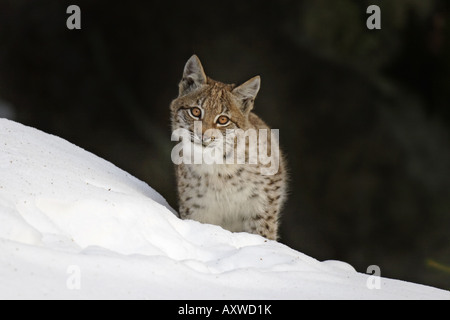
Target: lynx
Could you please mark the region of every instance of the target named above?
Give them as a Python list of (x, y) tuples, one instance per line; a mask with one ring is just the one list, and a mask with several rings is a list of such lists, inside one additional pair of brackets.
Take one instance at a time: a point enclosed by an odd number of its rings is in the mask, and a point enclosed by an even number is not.
[[(183, 162), (176, 164), (176, 174), (179, 203), (179, 212), (182, 219), (190, 219), (205, 223), (218, 225), (232, 232), (245, 232), (257, 234), (272, 240), (277, 240), (280, 210), (286, 198), (287, 176), (284, 161), (279, 149), (277, 136), (271, 135), (267, 138), (260, 136), (255, 139), (247, 132), (261, 130), (271, 130), (259, 117), (252, 112), (255, 100), (260, 88), (260, 77), (256, 76), (239, 86), (219, 82), (207, 77), (198, 56), (193, 55), (185, 65), (182, 79), (179, 85), (179, 96), (170, 103), (172, 130), (186, 130), (195, 153), (215, 145), (231, 145), (231, 149), (226, 149), (225, 156), (233, 155), (232, 161), (227, 160), (220, 163), (211, 163)], [(276, 170), (269, 174), (261, 173), (270, 166), (261, 155), (250, 161), (253, 151), (260, 152), (264, 150), (269, 152), (277, 165)], [(244, 161), (239, 161), (239, 156), (233, 157), (239, 152), (238, 134), (225, 141), (217, 136), (228, 136), (235, 132), (244, 133), (243, 139), (244, 143)]]

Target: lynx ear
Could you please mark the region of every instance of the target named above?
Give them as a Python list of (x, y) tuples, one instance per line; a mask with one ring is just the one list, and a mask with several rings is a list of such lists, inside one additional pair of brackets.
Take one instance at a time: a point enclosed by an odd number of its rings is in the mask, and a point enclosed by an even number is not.
[(199, 59), (196, 55), (193, 55), (187, 62), (184, 68), (183, 77), (179, 85), (179, 95), (181, 96), (186, 94), (192, 91), (196, 90), (206, 83), (207, 79), (201, 63)]
[(254, 101), (259, 91), (260, 87), (261, 80), (259, 76), (256, 76), (249, 80), (243, 84), (237, 87), (232, 91), (235, 96), (242, 102), (242, 106), (241, 110), (245, 113), (244, 114), (249, 112), (253, 109)]

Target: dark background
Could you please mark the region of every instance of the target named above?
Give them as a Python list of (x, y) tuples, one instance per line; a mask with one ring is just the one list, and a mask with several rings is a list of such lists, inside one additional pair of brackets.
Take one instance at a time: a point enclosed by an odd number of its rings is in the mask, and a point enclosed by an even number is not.
[[(170, 138), (169, 104), (176, 95), (184, 64), (194, 52), (199, 56), (208, 75), (223, 82), (241, 83), (258, 74), (262, 76), (262, 87), (254, 110), (274, 128), (280, 129), (280, 138), (291, 172), (290, 197), (283, 213), (280, 241), (319, 260), (337, 259), (348, 262), (362, 273), (372, 264), (381, 266), (381, 275), (450, 289), (450, 50), (448, 1), (432, 0), (363, 0), (194, 1), (122, 1), (0, 0), (0, 100), (0, 115), (62, 137), (108, 160), (146, 182), (163, 195), (173, 207), (177, 207)], [(66, 8), (71, 3), (81, 7), (81, 30), (68, 30)], [(372, 3), (381, 7), (381, 30), (368, 30), (366, 9)]]

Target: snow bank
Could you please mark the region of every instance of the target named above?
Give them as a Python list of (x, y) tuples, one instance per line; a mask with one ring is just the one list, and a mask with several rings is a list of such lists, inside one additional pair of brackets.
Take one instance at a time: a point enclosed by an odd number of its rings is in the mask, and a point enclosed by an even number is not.
[(180, 220), (162, 197), (149, 186), (109, 163), (59, 138), (5, 119), (0, 119), (0, 299), (30, 298), (83, 299), (348, 299), (450, 299), (450, 293), (429, 287), (382, 278), (379, 289), (368, 289), (369, 275), (357, 273), (348, 264), (336, 262), (320, 262), (274, 241), (268, 241), (259, 236), (242, 233), (231, 233), (215, 226)]

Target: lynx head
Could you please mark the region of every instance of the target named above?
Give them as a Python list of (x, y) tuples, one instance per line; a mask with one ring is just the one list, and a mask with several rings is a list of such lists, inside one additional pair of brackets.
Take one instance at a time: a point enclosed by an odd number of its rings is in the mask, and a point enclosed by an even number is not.
[(172, 130), (181, 128), (186, 129), (193, 133), (195, 121), (201, 121), (202, 129), (202, 136), (200, 139), (204, 142), (215, 137), (208, 137), (205, 132), (210, 129), (220, 130), (223, 135), (229, 129), (241, 129), (245, 130), (249, 128), (249, 115), (254, 106), (254, 102), (260, 87), (260, 77), (256, 76), (243, 84), (237, 87), (233, 84), (226, 84), (213, 80), (206, 75), (199, 58), (194, 54), (187, 62), (184, 68), (183, 76), (179, 86), (179, 96), (171, 102), (172, 124)]

